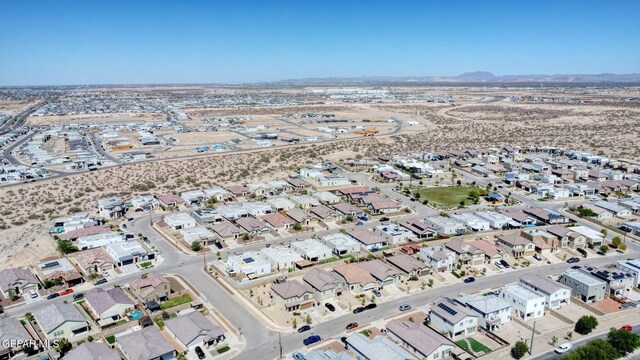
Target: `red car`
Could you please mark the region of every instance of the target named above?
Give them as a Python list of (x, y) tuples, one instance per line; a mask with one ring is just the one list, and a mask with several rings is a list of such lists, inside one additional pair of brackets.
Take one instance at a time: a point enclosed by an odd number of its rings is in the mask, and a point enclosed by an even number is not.
[(62, 296), (75, 292), (74, 291), (73, 289), (66, 289), (68, 290), (64, 290), (59, 293), (61, 297)]
[(622, 330), (631, 331), (632, 331), (632, 326), (630, 325), (625, 325), (621, 327)]

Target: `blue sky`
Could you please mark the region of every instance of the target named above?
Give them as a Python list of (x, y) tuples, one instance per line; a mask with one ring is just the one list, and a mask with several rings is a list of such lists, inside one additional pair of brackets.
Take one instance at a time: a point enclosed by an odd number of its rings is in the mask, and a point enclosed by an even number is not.
[(640, 73), (640, 1), (343, 1), (113, 1), (66, 1), (0, 0), (1, 25), (0, 32), (0, 85), (48, 85), (73, 84), (253, 82), (309, 77), (457, 75), (467, 71), (485, 70), (495, 74), (622, 73)]

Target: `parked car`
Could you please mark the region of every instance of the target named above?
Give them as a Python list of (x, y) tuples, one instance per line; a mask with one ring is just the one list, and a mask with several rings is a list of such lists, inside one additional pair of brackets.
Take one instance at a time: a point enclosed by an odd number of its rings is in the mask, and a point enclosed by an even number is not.
[(576, 257), (571, 257), (573, 258), (570, 258), (565, 262), (570, 263), (577, 263), (581, 260), (580, 259)]
[(131, 217), (130, 217), (126, 219), (128, 220), (126, 221), (132, 221), (135, 219)]
[(364, 221), (364, 222), (368, 221), (368, 218), (365, 216), (358, 216), (357, 218), (360, 220)]
[(377, 297), (382, 297), (382, 295), (380, 291), (376, 289), (375, 289), (371, 292)]
[(84, 298), (84, 293), (77, 293), (73, 295), (73, 299), (75, 300)]
[(541, 255), (539, 253), (535, 253), (533, 256), (533, 258), (539, 261), (543, 260), (542, 259)]
[(125, 238), (128, 239), (132, 239), (136, 236), (133, 234), (127, 233), (129, 234), (125, 234)]
[(308, 325), (305, 325), (298, 328), (298, 332), (301, 333), (309, 330), (312, 328)]
[(623, 325), (621, 328), (621, 330), (632, 331), (633, 329), (631, 325)]
[(95, 286), (103, 284), (108, 282), (108, 280), (103, 278), (104, 279), (100, 279), (93, 282), (94, 287)]
[(584, 257), (582, 258), (586, 258), (588, 255), (587, 251), (581, 248), (577, 248), (579, 249), (575, 249)]
[(352, 310), (354, 311), (351, 311), (355, 314), (361, 313), (361, 312), (365, 311), (365, 308), (363, 307), (358, 307)]
[(369, 310), (374, 309), (378, 306), (376, 305), (378, 304), (372, 303), (369, 304), (364, 307), (365, 310)]
[(3, 314), (4, 313), (4, 309), (1, 305), (0, 307), (0, 314)]
[(573, 345), (570, 343), (566, 343), (562, 344), (555, 349), (555, 352), (559, 354), (565, 353), (569, 351), (573, 348)]
[(295, 360), (306, 360), (306, 359), (302, 353), (298, 352), (294, 352), (292, 355), (292, 358)]
[(34, 290), (29, 290), (29, 292), (28, 293), (31, 298), (36, 298), (38, 297), (38, 293)]
[(497, 262), (494, 262), (495, 266), (499, 269), (504, 269), (504, 265), (502, 265), (499, 261), (495, 261)]
[(388, 217), (382, 217), (380, 220), (380, 222), (386, 222), (390, 221), (390, 218)]
[(571, 269), (579, 269), (582, 267), (578, 265), (573, 265), (575, 266), (571, 266)]
[(198, 359), (202, 359), (201, 360), (206, 358), (206, 356), (204, 352), (199, 345), (195, 347), (195, 352), (198, 357)]
[(67, 295), (74, 292), (74, 290), (72, 289), (68, 289), (61, 291), (59, 294), (62, 296)]
[(58, 297), (61, 295), (58, 293), (53, 293), (47, 296), (47, 300), (50, 300)]
[(107, 271), (102, 271), (102, 275), (105, 277), (108, 277), (109, 276), (109, 272)]
[(121, 227), (126, 229), (127, 228), (127, 224), (123, 224), (125, 223), (121, 224)]
[(330, 303), (325, 303), (325, 305), (324, 305), (329, 311), (334, 312), (336, 310), (334, 305), (333, 305)]
[(359, 326), (357, 322), (351, 322), (353, 323), (349, 323), (346, 327), (347, 330), (351, 330), (357, 328)]
[(503, 259), (504, 260), (500, 260), (500, 263), (506, 268), (510, 268), (509, 264), (508, 263), (508, 262)]
[(303, 340), (304, 345), (306, 345), (307, 346), (315, 343), (321, 341), (321, 337), (317, 335), (313, 335)]
[(411, 309), (412, 308), (411, 305), (407, 304), (402, 304), (401, 306), (400, 304), (399, 310), (402, 311), (407, 311)]
[(356, 223), (356, 226), (360, 226), (365, 224), (361, 221), (360, 221)]
[(464, 278), (464, 283), (471, 283), (475, 281), (475, 278), (473, 277), (469, 277), (465, 279)]

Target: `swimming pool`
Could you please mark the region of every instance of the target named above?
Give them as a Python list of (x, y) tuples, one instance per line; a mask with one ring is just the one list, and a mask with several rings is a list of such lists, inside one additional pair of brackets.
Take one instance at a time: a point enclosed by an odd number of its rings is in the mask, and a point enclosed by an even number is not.
[(142, 317), (142, 313), (139, 311), (134, 311), (129, 315), (130, 319), (134, 320), (138, 319)]

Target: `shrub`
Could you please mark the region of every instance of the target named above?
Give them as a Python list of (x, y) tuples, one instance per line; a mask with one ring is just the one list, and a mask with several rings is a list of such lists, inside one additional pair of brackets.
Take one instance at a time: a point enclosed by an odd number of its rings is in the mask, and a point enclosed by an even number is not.
[(598, 321), (594, 316), (588, 315), (584, 315), (576, 322), (574, 330), (579, 334), (586, 335), (593, 331), (598, 325)]
[(525, 356), (525, 355), (528, 351), (528, 345), (523, 341), (517, 341), (513, 347), (511, 349), (511, 355), (516, 359), (520, 359)]
[(202, 247), (199, 241), (194, 241), (191, 245), (191, 249), (196, 252), (200, 251)]

